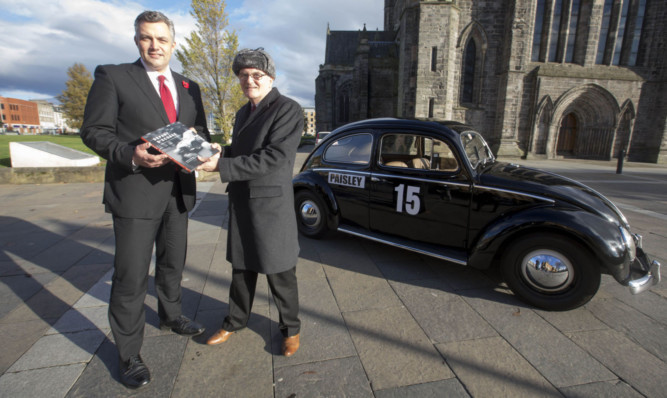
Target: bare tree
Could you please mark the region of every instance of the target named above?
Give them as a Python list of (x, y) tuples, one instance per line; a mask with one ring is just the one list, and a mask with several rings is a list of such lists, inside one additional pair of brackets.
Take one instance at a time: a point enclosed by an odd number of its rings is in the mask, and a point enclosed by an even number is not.
[(192, 0), (191, 4), (192, 8), (191, 15), (195, 18), (197, 29), (191, 33), (189, 37), (185, 38), (186, 44), (176, 51), (176, 56), (183, 66), (183, 73), (200, 84), (207, 113), (212, 114), (214, 119), (215, 128), (222, 130), (224, 141), (228, 139), (234, 122), (235, 112), (246, 100), (241, 90), (237, 80), (231, 69), (233, 59), (238, 49), (238, 34), (233, 30), (228, 30), (228, 17), (225, 11), (226, 4), (224, 0)]

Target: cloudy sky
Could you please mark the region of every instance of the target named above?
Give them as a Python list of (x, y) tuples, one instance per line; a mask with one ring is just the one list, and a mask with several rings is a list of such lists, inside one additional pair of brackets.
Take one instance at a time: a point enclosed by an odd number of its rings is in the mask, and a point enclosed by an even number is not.
[[(67, 77), (67, 69), (75, 63), (83, 63), (92, 74), (97, 64), (134, 62), (138, 57), (138, 52), (133, 41), (133, 21), (139, 13), (147, 9), (158, 9), (175, 21), (177, 49), (196, 25), (190, 14), (190, 0), (0, 0), (0, 60), (0, 96), (24, 99), (53, 99), (64, 90)], [(276, 86), (285, 94), (295, 99), (303, 106), (314, 106), (315, 80), (324, 57), (327, 24), (334, 30), (359, 30), (366, 24), (368, 30), (383, 29), (383, 0), (226, 0), (226, 8), (231, 28), (237, 30), (241, 48), (264, 47), (274, 58), (277, 68)], [(171, 65), (176, 72), (182, 70), (174, 55)]]

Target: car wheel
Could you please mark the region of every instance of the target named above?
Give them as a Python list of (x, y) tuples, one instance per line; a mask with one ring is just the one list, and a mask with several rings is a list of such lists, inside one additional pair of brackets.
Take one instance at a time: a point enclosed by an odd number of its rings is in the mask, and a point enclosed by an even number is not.
[(319, 196), (311, 191), (307, 190), (299, 190), (295, 196), (295, 206), (298, 228), (301, 233), (308, 237), (318, 239), (324, 236), (329, 232), (327, 223), (328, 215), (326, 206)]
[(501, 266), (504, 279), (515, 294), (528, 303), (542, 309), (561, 311), (573, 309), (581, 306), (588, 302), (596, 293), (600, 284), (600, 271), (597, 263), (585, 248), (573, 240), (558, 235), (544, 234), (523, 237), (514, 242), (503, 255)]

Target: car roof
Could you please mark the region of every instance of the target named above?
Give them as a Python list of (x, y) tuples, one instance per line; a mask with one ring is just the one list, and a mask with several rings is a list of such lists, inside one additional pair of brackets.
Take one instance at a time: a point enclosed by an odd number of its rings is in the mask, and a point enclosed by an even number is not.
[(375, 118), (349, 123), (334, 130), (335, 136), (339, 133), (353, 129), (368, 128), (402, 128), (423, 129), (440, 131), (440, 132), (449, 130), (459, 134), (464, 131), (475, 130), (471, 127), (461, 122), (446, 120), (437, 120), (409, 118)]

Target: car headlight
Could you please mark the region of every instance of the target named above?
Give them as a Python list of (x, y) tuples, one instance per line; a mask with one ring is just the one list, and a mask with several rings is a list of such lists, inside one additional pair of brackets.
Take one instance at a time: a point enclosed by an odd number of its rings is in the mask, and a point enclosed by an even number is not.
[(634, 262), (636, 255), (636, 247), (634, 239), (630, 232), (624, 227), (622, 226), (620, 227), (619, 227), (623, 241), (627, 249), (630, 256), (630, 260)]

